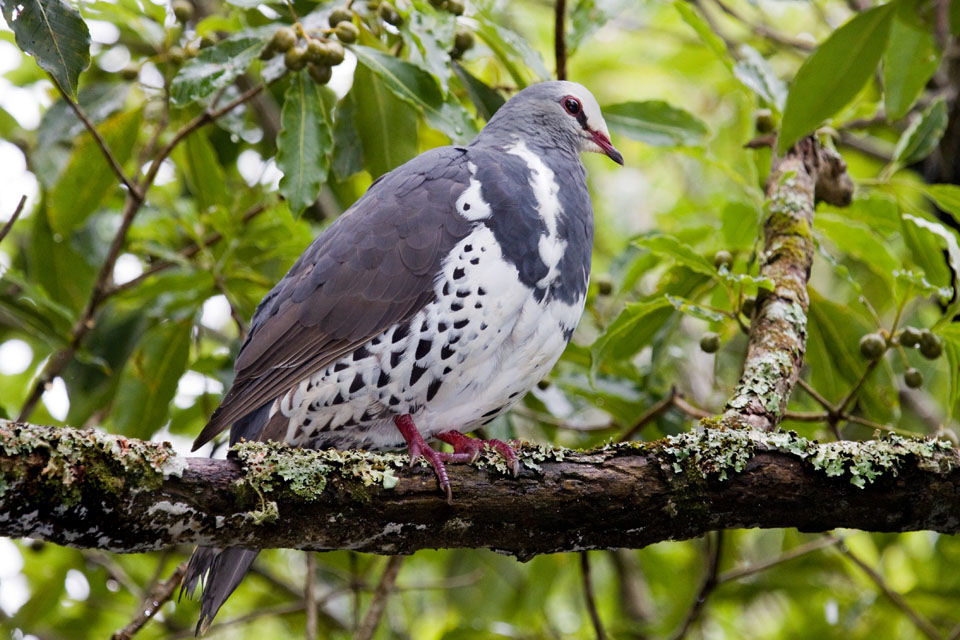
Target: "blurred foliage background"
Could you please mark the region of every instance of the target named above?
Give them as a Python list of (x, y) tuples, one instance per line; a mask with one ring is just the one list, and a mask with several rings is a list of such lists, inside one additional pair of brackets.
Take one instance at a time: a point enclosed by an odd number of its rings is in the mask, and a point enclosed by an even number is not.
[[(690, 428), (692, 417), (721, 410), (739, 376), (752, 300), (767, 283), (756, 277), (756, 250), (763, 213), (763, 186), (779, 130), (781, 148), (815, 129), (846, 158), (859, 189), (851, 208), (818, 210), (806, 370), (784, 426), (817, 439), (865, 439), (893, 432), (956, 439), (960, 378), (957, 280), (960, 189), (957, 40), (960, 3), (943, 0), (741, 0), (399, 1), (394, 5), (356, 0), (334, 33), (328, 19), (341, 2), (91, 0), (77, 4), (1, 1), (0, 157), (5, 161), (1, 217), (9, 218), (23, 193), (27, 204), (0, 244), (0, 414), (41, 424), (91, 426), (134, 437), (168, 439), (186, 452), (230, 380), (233, 358), (255, 305), (320, 230), (354, 201), (377, 176), (428, 148), (469, 140), (504, 99), (529, 82), (555, 77), (558, 66), (597, 95), (627, 167), (586, 156), (597, 227), (593, 283), (585, 317), (558, 367), (513, 413), (489, 426), (487, 434), (584, 448), (623, 438), (654, 439)], [(524, 563), (483, 550), (424, 551), (403, 560), (375, 638), (960, 638), (960, 540), (924, 532), (900, 535), (750, 530), (627, 550), (544, 556)], [(129, 623), (152, 587), (169, 576), (191, 549), (127, 556), (0, 539), (0, 631), (12, 638), (104, 638)], [(268, 550), (221, 612), (209, 635), (224, 637), (354, 637), (389, 559), (344, 551), (319, 554)], [(190, 637), (198, 605), (167, 602), (138, 638)], [(103, 138), (114, 167), (70, 106), (75, 100)], [(565, 11), (561, 63), (555, 58), (557, 6)], [(305, 584), (310, 583), (319, 612), (315, 620), (304, 613)], [(58, 34), (67, 56), (52, 56), (43, 29)], [(41, 5), (49, 22), (29, 37)]]

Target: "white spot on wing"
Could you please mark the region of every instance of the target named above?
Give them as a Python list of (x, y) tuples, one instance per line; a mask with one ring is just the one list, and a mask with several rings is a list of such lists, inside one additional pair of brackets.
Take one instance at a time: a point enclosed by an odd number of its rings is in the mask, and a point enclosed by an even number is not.
[[(460, 195), (456, 202), (456, 209), (460, 215), (469, 220), (474, 221), (488, 218), (491, 214), (491, 210), (488, 204), (482, 199), (481, 188), (481, 183), (476, 178), (472, 177), (471, 178), (468, 188)], [(475, 176), (477, 170), (476, 165), (471, 162), (467, 164), (472, 176)]]

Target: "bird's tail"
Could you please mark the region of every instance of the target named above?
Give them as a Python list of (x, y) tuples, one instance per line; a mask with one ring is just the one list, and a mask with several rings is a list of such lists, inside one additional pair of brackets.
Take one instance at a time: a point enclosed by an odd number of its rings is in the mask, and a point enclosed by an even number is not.
[(195, 632), (198, 636), (205, 632), (220, 608), (238, 585), (258, 554), (260, 549), (240, 547), (231, 547), (224, 549), (199, 546), (194, 552), (188, 564), (181, 587), (180, 598), (185, 591), (191, 598), (202, 581), (201, 611)]

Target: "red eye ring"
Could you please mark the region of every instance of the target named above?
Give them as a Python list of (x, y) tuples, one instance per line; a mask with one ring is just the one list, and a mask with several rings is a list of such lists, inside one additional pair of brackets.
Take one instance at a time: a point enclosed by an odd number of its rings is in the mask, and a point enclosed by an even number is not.
[(561, 101), (564, 108), (570, 115), (576, 116), (580, 114), (582, 110), (582, 105), (579, 99), (572, 96), (566, 96)]

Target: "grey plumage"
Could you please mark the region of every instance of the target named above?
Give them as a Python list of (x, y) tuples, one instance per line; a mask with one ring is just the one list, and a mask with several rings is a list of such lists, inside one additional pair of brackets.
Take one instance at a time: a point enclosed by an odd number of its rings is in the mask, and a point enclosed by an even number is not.
[[(235, 364), (237, 377), (194, 444), (195, 449), (229, 427), (231, 440), (279, 440), (296, 446), (382, 449), (408, 445), (412, 456), (422, 455), (430, 461), (450, 499), (444, 461), (470, 460), (482, 445), (460, 434), (493, 420), (515, 403), (549, 371), (573, 333), (586, 298), (593, 231), (592, 212), (580, 152), (598, 151), (621, 163), (593, 97), (583, 86), (567, 82), (548, 82), (524, 89), (500, 108), (477, 138), (465, 147), (442, 147), (423, 154), (375, 181), (366, 194), (317, 238), (258, 306)], [(236, 548), (223, 550), (200, 547), (185, 572), (184, 589), (192, 592), (208, 573), (198, 628), (210, 622), (256, 556), (256, 549)], [(438, 453), (423, 441), (435, 437), (455, 445), (453, 454)], [(488, 440), (516, 470), (517, 458), (507, 443)]]

